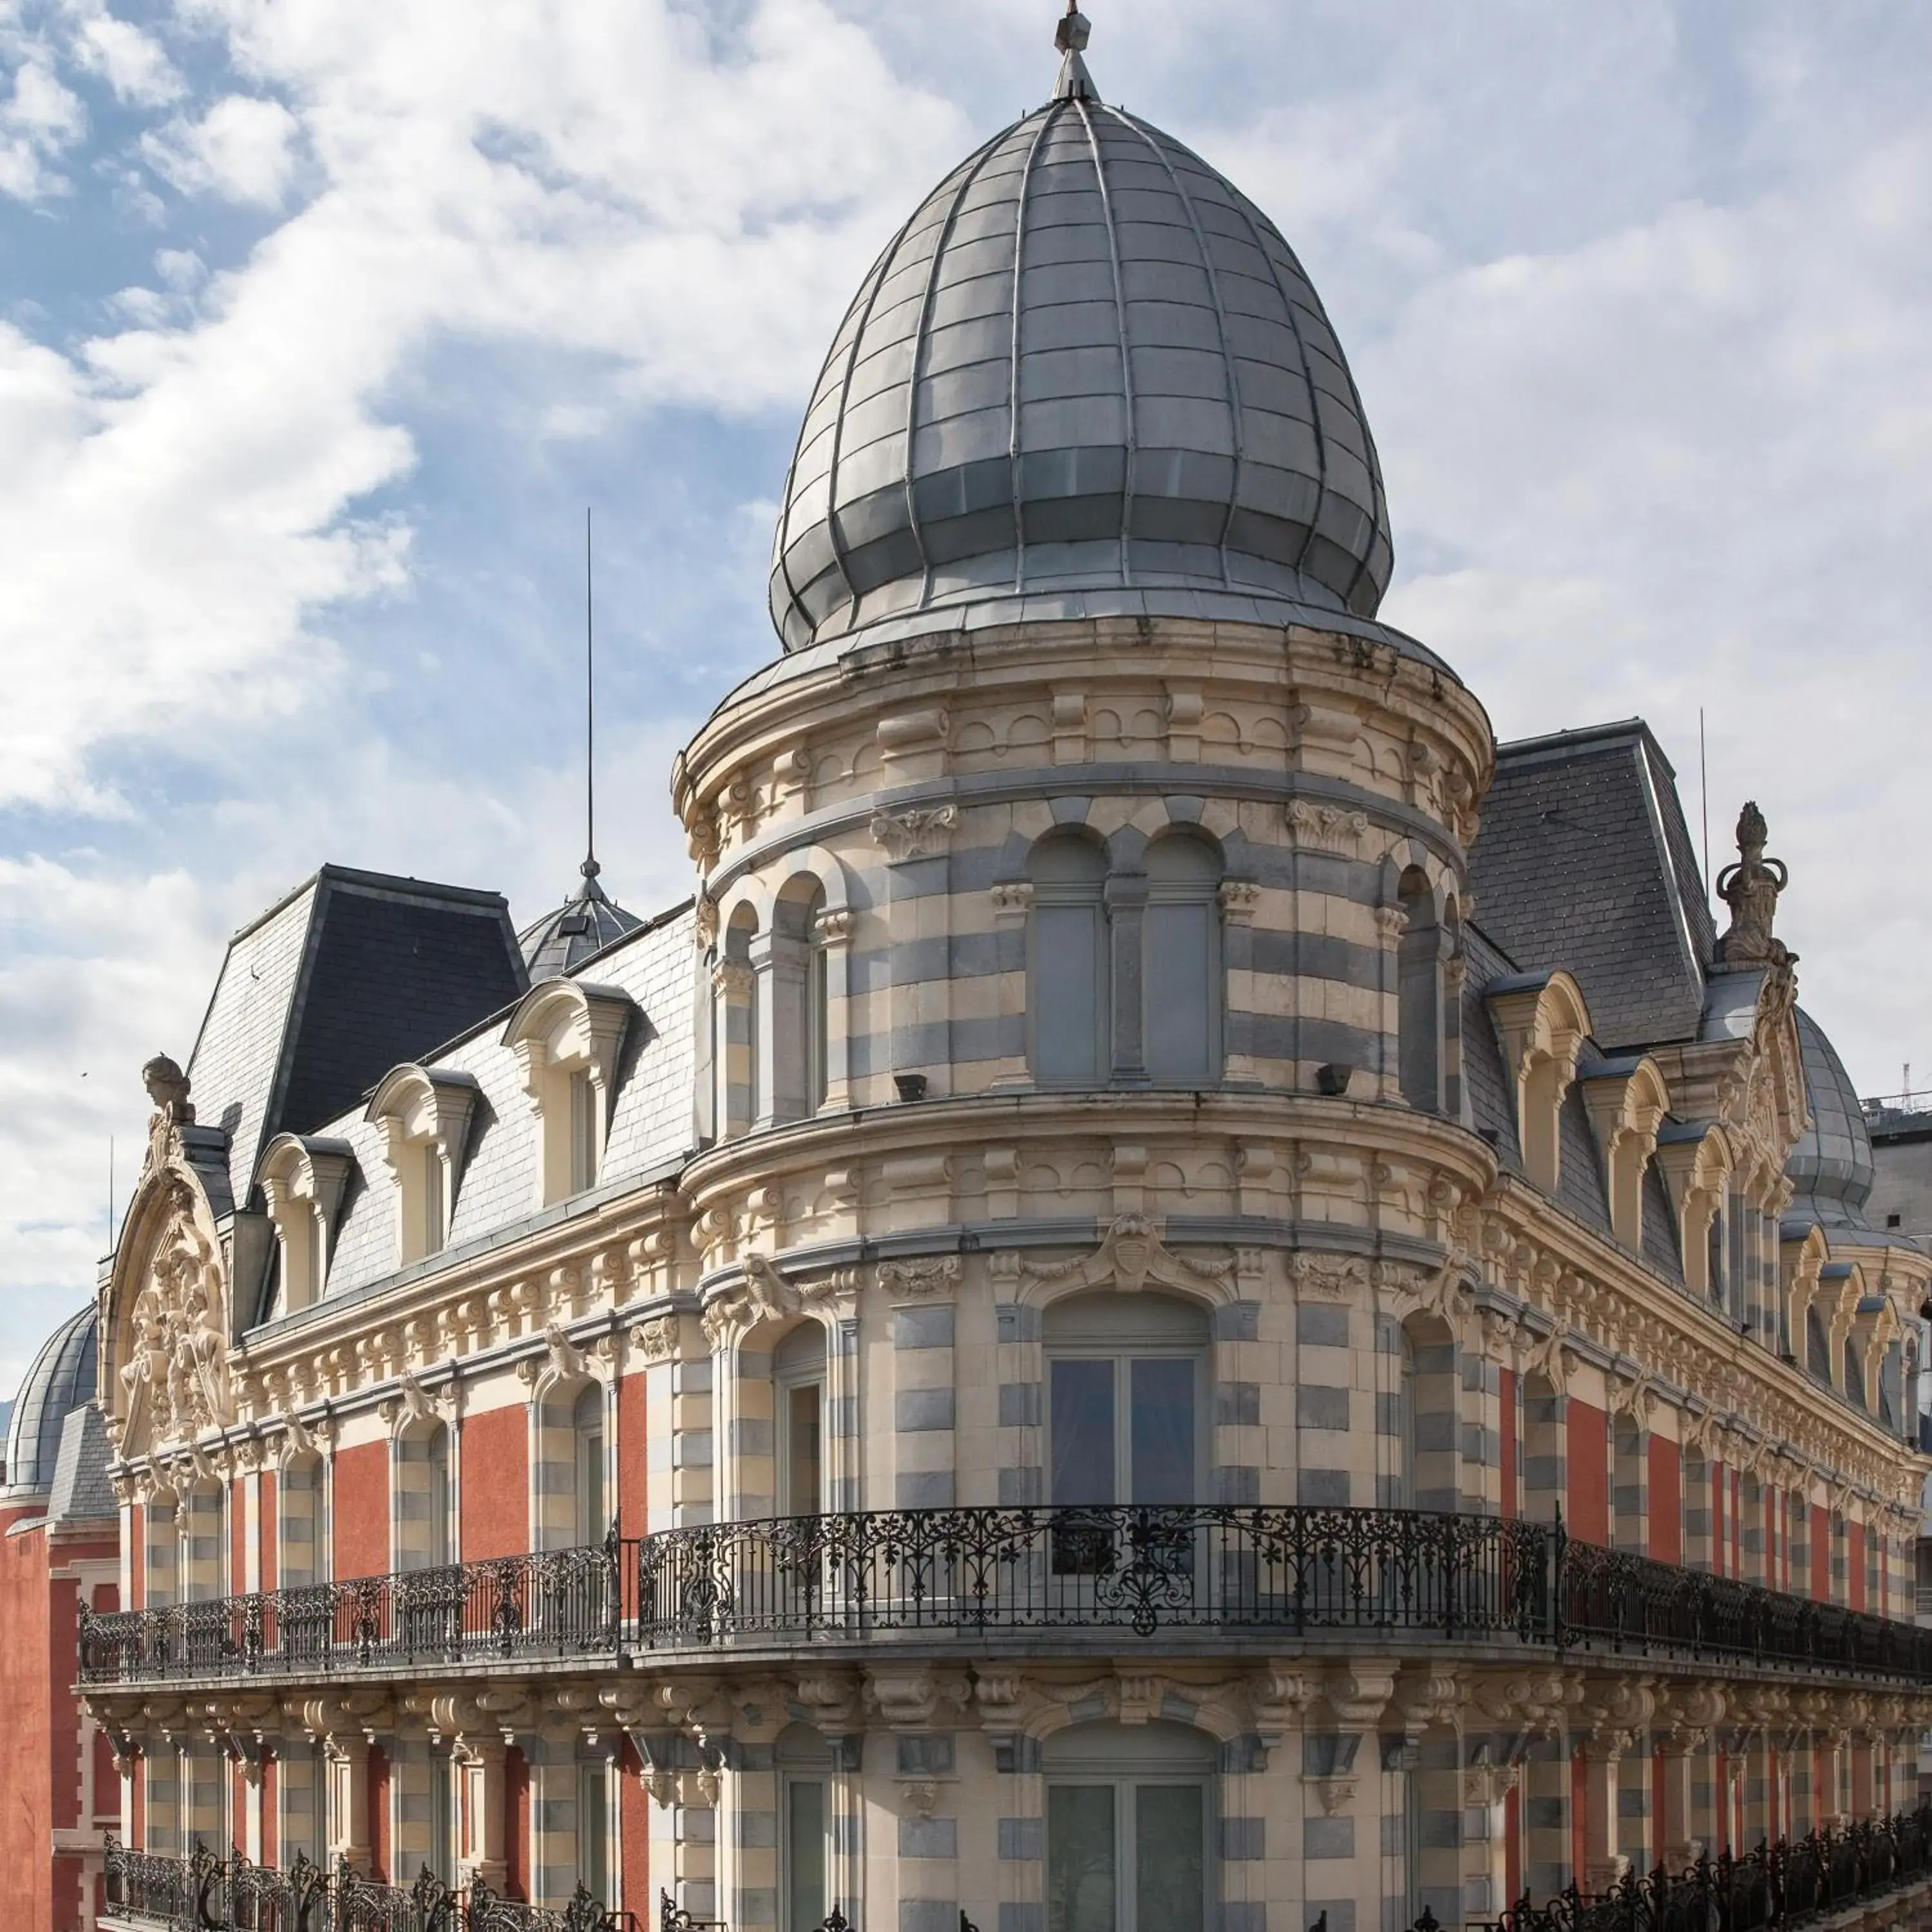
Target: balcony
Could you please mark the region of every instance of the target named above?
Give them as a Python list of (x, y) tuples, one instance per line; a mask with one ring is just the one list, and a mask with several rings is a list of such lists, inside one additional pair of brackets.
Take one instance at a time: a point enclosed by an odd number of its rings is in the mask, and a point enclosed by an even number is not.
[(382, 1885), (340, 1863), (328, 1870), (298, 1856), (286, 1873), (254, 1864), (238, 1852), (224, 1859), (200, 1845), (190, 1858), (174, 1857), (132, 1850), (110, 1836), (104, 1843), (105, 1923), (141, 1928), (218, 1928), (218, 1932), (636, 1932), (634, 1916), (608, 1910), (580, 1883), (575, 1897), (561, 1910), (542, 1909), (506, 1898), (480, 1880), (454, 1891), (425, 1868), (407, 1888)]
[(250, 1679), (286, 1681), (660, 1660), (902, 1642), (1013, 1648), (1159, 1640), (1224, 1648), (1341, 1632), (1438, 1639), (1540, 1651), (1716, 1661), (1932, 1684), (1932, 1630), (1570, 1539), (1559, 1524), (1409, 1511), (1199, 1505), (850, 1513), (691, 1528), (586, 1549), (514, 1557), (106, 1616), (80, 1610), (80, 1676), (87, 1687)]

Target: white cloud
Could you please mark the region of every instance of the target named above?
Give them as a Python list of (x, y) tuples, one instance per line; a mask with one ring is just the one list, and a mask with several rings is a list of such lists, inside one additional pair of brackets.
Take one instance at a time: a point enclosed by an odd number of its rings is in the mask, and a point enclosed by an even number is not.
[(196, 122), (178, 119), (143, 137), (141, 152), (151, 165), (170, 184), (188, 196), (205, 195), (272, 210), (282, 206), (296, 171), (298, 123), (289, 110), (278, 100), (232, 94), (218, 101)]
[(184, 90), (182, 79), (158, 41), (134, 25), (107, 11), (104, 6), (80, 2), (75, 9), (84, 14), (74, 29), (72, 45), (76, 63), (84, 70), (105, 79), (120, 101), (137, 106), (164, 106), (178, 99)]
[(84, 136), (88, 125), (85, 107), (77, 96), (62, 84), (49, 62), (35, 52), (21, 59), (0, 95), (0, 194), (26, 202), (40, 201), (63, 190), (68, 184), (53, 164)]

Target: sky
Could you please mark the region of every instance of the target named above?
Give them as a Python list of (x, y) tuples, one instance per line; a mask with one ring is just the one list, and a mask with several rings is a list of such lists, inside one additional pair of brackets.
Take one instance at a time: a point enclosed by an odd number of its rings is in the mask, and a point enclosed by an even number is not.
[[(1054, 0), (0, 0), (0, 1345), (2, 1397), (52, 1324), (89, 1294), (114, 1198), (124, 1207), (148, 1112), (138, 1069), (157, 1050), (187, 1058), (228, 934), (325, 860), (502, 890), (522, 923), (565, 895), (582, 851), (582, 517), (595, 513), (599, 587), (599, 855), (614, 893), (643, 914), (684, 896), (691, 872), (667, 799), (670, 760), (719, 696), (776, 651), (764, 604), (775, 500), (819, 358), (866, 266), (926, 189), (973, 146), (1051, 92)], [(1384, 614), (1454, 664), (1505, 739), (1640, 714), (1660, 736), (1698, 823), (1700, 709), (1718, 862), (1743, 799), (1760, 801), (1792, 879), (1780, 913), (1804, 991), (1865, 1092), (1897, 1091), (1910, 1062), (1932, 1088), (1932, 896), (1901, 890), (1898, 866), (1924, 835), (1932, 529), (1932, 8), (1859, 0), (1086, 0), (1100, 88), (1197, 148), (1273, 214), (1312, 274), (1352, 362), (1388, 476), (1398, 563)]]

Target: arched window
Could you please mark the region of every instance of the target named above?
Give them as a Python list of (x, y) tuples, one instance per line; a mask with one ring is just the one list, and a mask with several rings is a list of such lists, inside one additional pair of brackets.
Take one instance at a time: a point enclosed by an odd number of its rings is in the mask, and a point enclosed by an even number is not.
[(1444, 1110), (1443, 930), (1437, 919), (1434, 894), (1426, 874), (1418, 866), (1404, 872), (1400, 883), (1400, 906), (1406, 922), (1399, 944), (1397, 974), (1400, 1081), (1402, 1093), (1412, 1107), (1434, 1114)]
[(606, 1499), (604, 1390), (594, 1382), (580, 1390), (573, 1406), (574, 1540), (577, 1547), (586, 1548), (602, 1544), (609, 1527)]
[[(781, 1123), (810, 1117), (824, 1104), (826, 1090), (827, 978), (823, 939), (818, 929), (826, 900), (822, 884), (808, 876), (796, 880), (777, 900), (762, 975), (766, 983), (753, 992), (754, 1018), (760, 1013), (758, 1000), (768, 998), (771, 1017), (768, 1056), (772, 1086), (769, 1103), (771, 1119)], [(760, 949), (754, 942), (749, 954), (757, 968)], [(758, 1058), (764, 1058), (766, 1042), (759, 1042)]]
[(1048, 1932), (1203, 1932), (1210, 1898), (1210, 1790), (1216, 1760), (1213, 1744), (1203, 1734), (1175, 1724), (1157, 1722), (1130, 1727), (1109, 1724), (1072, 1726), (1048, 1738), (1042, 1754), (1046, 1786), (1046, 1921)]
[(779, 1735), (773, 1755), (778, 1775), (781, 1828), (779, 1888), (782, 1905), (779, 1932), (816, 1932), (834, 1902), (830, 1898), (832, 1764), (830, 1747), (821, 1733), (796, 1724)]
[(1416, 1317), (1404, 1324), (1402, 1333), (1402, 1385), (1398, 1424), (1401, 1430), (1400, 1491), (1395, 1506), (1442, 1513), (1454, 1513), (1460, 1498), (1457, 1407), (1460, 1379), (1455, 1341), (1445, 1324)]
[(449, 1526), (449, 1436), (446, 1426), (437, 1421), (413, 1424), (398, 1438), (394, 1447), (394, 1568), (406, 1571), (441, 1567), (451, 1562)]
[(1070, 833), (1043, 840), (1032, 853), (1028, 868), (1034, 889), (1029, 961), (1030, 1056), (1035, 1079), (1042, 1084), (1094, 1084), (1106, 1080), (1111, 1069), (1108, 930), (1104, 901), (1107, 866), (1102, 852), (1084, 838)]
[(1102, 1293), (1072, 1297), (1048, 1308), (1043, 1325), (1047, 1382), (1049, 1500), (1055, 1505), (1194, 1503), (1203, 1486), (1204, 1382), (1208, 1352), (1205, 1311), (1194, 1304), (1155, 1293), (1128, 1296)]
[(818, 1321), (807, 1321), (796, 1327), (780, 1342), (772, 1356), (777, 1510), (782, 1516), (814, 1515), (825, 1510), (826, 1330)]
[(756, 1120), (759, 1102), (758, 982), (750, 956), (755, 931), (754, 916), (748, 908), (740, 908), (724, 937), (724, 956), (717, 969), (718, 1059), (724, 1104), (721, 1110), (727, 1138), (749, 1132)]
[(1222, 926), (1217, 896), (1222, 874), (1220, 859), (1203, 842), (1184, 834), (1157, 839), (1146, 855), (1148, 895), (1144, 925), (1144, 1042), (1147, 1072), (1156, 1081), (1204, 1083), (1219, 1079), (1222, 1066)]

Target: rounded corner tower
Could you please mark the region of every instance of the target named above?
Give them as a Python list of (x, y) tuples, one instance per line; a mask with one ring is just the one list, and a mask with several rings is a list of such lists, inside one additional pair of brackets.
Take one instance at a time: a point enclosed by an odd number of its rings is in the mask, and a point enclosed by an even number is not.
[(771, 581), (771, 612), (788, 652), (890, 623), (901, 628), (1064, 614), (1374, 616), (1390, 578), (1394, 548), (1376, 451), (1348, 364), (1309, 278), (1274, 223), (1222, 175), (1166, 134), (1095, 98), (1082, 70), (1051, 101), (969, 156), (920, 205), (868, 272), (834, 338), (807, 412), (784, 492)]

